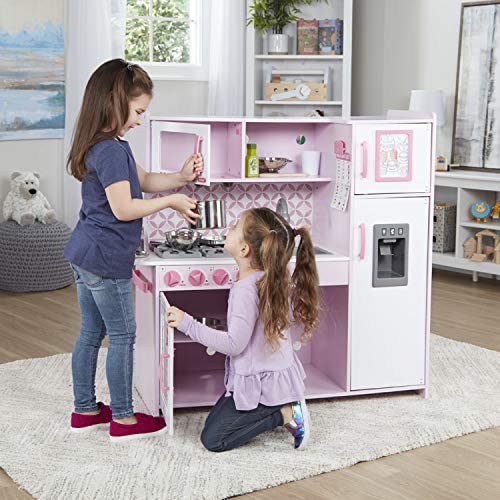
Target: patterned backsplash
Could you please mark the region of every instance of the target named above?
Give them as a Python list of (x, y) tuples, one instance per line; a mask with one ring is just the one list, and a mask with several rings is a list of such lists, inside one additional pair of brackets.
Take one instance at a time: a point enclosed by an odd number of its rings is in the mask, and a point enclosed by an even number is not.
[[(174, 191), (183, 193), (197, 200), (222, 199), (225, 201), (227, 227), (230, 227), (234, 220), (238, 218), (243, 211), (255, 207), (268, 207), (276, 210), (277, 201), (282, 197), (287, 201), (290, 220), (292, 227), (306, 226), (311, 228), (313, 220), (313, 197), (311, 184), (234, 184), (229, 185), (217, 184), (208, 187), (190, 185)], [(167, 209), (145, 218), (145, 232), (149, 240), (163, 240), (166, 232), (183, 227), (187, 227), (187, 222), (172, 209)], [(227, 228), (217, 230), (207, 230), (207, 234), (219, 236), (226, 234)], [(161, 195), (152, 195), (156, 197)]]

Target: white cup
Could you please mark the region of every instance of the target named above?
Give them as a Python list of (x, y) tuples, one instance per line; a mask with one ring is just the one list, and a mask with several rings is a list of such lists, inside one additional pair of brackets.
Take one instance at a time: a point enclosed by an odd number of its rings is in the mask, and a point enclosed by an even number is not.
[(320, 151), (302, 151), (302, 171), (309, 176), (313, 176), (317, 177), (319, 174), (320, 161), (321, 153)]

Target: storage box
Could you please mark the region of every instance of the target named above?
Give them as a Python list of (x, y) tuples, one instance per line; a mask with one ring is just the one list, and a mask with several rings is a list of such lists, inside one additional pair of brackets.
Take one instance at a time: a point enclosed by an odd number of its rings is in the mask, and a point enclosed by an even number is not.
[[(271, 100), (272, 95), (294, 90), (299, 85), (306, 85), (312, 90), (308, 96), (304, 101), (327, 101), (327, 84), (318, 82), (302, 82), (298, 83), (292, 82), (272, 82), (270, 83), (265, 83), (264, 96), (264, 100)], [(290, 101), (301, 101), (296, 96), (291, 98), (283, 99), (283, 102)]]
[(318, 55), (318, 20), (309, 20), (299, 19), (297, 22), (297, 54), (302, 55)]
[(453, 252), (455, 249), (456, 223), (456, 215), (457, 207), (454, 203), (436, 202), (434, 205), (434, 218), (433, 241), (433, 251), (442, 253), (447, 252)]

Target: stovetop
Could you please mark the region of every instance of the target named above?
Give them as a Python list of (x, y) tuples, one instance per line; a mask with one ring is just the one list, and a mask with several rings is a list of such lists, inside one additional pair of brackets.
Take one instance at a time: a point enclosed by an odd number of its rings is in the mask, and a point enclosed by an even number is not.
[(150, 242), (150, 247), (158, 257), (166, 259), (177, 259), (182, 260), (182, 259), (205, 258), (230, 258), (230, 254), (222, 247), (218, 246), (213, 247), (208, 245), (198, 245), (188, 250), (178, 250), (171, 247), (164, 242)]

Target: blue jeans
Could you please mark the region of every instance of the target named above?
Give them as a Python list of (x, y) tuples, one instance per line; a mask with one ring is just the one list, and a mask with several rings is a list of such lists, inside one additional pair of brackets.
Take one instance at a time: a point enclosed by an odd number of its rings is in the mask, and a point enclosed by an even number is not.
[(81, 314), (81, 325), (80, 334), (73, 349), (72, 360), (74, 403), (76, 413), (98, 409), (95, 393), (95, 377), (99, 349), (106, 333), (109, 337), (109, 345), (106, 363), (106, 373), (111, 399), (110, 404), (114, 420), (134, 415), (132, 397), (133, 355), (136, 327), (131, 279), (119, 279), (103, 278), (71, 264), (74, 273)]
[(230, 450), (238, 447), (246, 443), (261, 433), (274, 429), (275, 427), (283, 425), (283, 417), (280, 409), (285, 405), (271, 406), (267, 406), (259, 404), (257, 408), (247, 411), (236, 410), (233, 395), (226, 397), (224, 393), (211, 410), (206, 420), (205, 424), (201, 437), (202, 444), (210, 451), (219, 452)]

